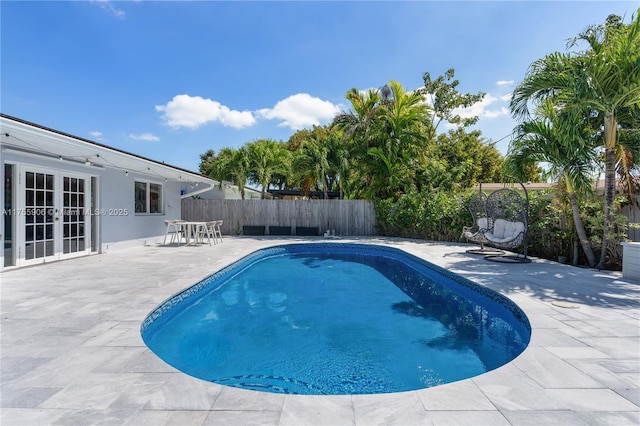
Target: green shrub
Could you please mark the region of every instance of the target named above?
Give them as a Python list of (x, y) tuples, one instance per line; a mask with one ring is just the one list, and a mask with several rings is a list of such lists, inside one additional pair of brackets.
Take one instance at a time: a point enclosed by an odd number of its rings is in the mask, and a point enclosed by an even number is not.
[[(463, 226), (472, 226), (472, 219), (468, 207), (472, 191), (460, 194), (442, 191), (434, 192), (413, 192), (402, 195), (396, 199), (375, 200), (376, 218), (380, 235), (448, 242), (459, 242)], [(553, 190), (529, 192), (528, 231), (528, 255), (557, 261), (559, 256), (564, 256), (572, 263), (582, 265), (587, 264), (582, 251), (579, 247), (572, 216), (568, 203)], [(600, 249), (602, 230), (603, 201), (599, 196), (581, 202), (580, 209), (586, 230), (591, 239), (592, 247), (597, 256)], [(608, 268), (618, 269), (622, 255), (619, 243), (626, 240), (627, 220), (625, 216), (618, 214), (612, 231), (609, 236), (611, 249), (608, 255)]]
[(471, 223), (471, 217), (467, 208), (469, 195), (460, 195), (443, 192), (413, 192), (401, 195), (397, 200), (388, 199), (384, 200), (379, 200), (375, 202), (376, 215), (379, 231), (382, 235), (424, 239), (439, 241), (458, 241), (463, 227)]
[[(591, 245), (598, 256), (600, 256), (602, 241), (604, 218), (603, 200), (600, 197), (586, 201), (581, 207), (584, 211), (583, 216), (587, 233), (590, 237)], [(608, 242), (607, 247), (608, 248), (606, 266), (607, 269), (621, 269), (622, 257), (622, 247), (620, 243), (627, 241), (627, 234), (629, 226), (627, 217), (618, 213), (614, 213), (612, 226), (607, 235)], [(618, 206), (626, 201), (626, 197), (618, 196), (615, 200), (615, 205)]]

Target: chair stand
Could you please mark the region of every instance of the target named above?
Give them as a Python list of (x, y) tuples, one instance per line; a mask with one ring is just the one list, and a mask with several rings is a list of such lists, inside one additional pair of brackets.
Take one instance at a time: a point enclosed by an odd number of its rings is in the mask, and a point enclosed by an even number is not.
[(516, 255), (491, 255), (485, 256), (485, 259), (490, 261), (502, 263), (532, 263), (531, 259), (524, 255), (518, 254)]
[(465, 251), (466, 253), (471, 254), (477, 255), (492, 256), (501, 256), (505, 254), (506, 253), (502, 250), (491, 248), (486, 247), (482, 247), (478, 249), (469, 249)]

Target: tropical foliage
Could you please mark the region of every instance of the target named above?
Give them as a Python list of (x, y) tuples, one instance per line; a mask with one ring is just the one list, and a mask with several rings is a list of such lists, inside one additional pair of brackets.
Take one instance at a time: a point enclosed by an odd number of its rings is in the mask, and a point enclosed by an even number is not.
[[(296, 189), (305, 197), (313, 192), (322, 194), (323, 199), (338, 192), (339, 198), (396, 199), (407, 193), (418, 191), (449, 190), (467, 188), (482, 180), (489, 181), (499, 179), (503, 158), (493, 144), (482, 139), (480, 131), (468, 131), (464, 128), (476, 121), (474, 117), (463, 119), (452, 113), (453, 109), (468, 106), (481, 99), (483, 95), (459, 94), (456, 89), (457, 81), (449, 82), (455, 72), (449, 69), (446, 80), (443, 76), (432, 81), (425, 72), (425, 88), (408, 92), (398, 82), (392, 81), (378, 90), (359, 91), (355, 88), (348, 91), (346, 97), (351, 106), (350, 111), (337, 115), (331, 125), (296, 131), (286, 143), (263, 139), (250, 142), (239, 149), (225, 148), (216, 155), (212, 149), (201, 155), (201, 172), (221, 181), (231, 181), (241, 186), (248, 182), (259, 185), (262, 189), (263, 198), (269, 188)], [(450, 120), (455, 127), (446, 133), (436, 134), (434, 130), (442, 120)], [(430, 107), (427, 99), (434, 103), (434, 108)]]
[[(271, 188), (295, 190), (305, 197), (369, 199), (375, 202), (380, 233), (391, 235), (453, 241), (458, 239), (461, 229), (471, 221), (467, 208), (470, 187), (480, 182), (501, 182), (505, 173), (529, 182), (550, 179), (557, 184), (553, 194), (539, 193), (530, 194), (530, 254), (544, 256), (569, 255), (575, 261), (603, 268), (607, 255), (615, 257), (627, 224), (616, 212), (616, 181), (628, 201), (640, 191), (640, 22), (636, 13), (628, 24), (613, 14), (604, 24), (591, 26), (569, 43), (567, 53), (551, 53), (532, 63), (523, 79), (515, 88), (510, 103), (512, 115), (519, 120), (506, 158), (478, 131), (470, 128), (479, 118), (462, 113), (484, 99), (484, 93), (461, 93), (453, 68), (434, 78), (427, 72), (423, 73), (424, 86), (416, 90), (406, 90), (399, 82), (391, 81), (380, 88), (363, 91), (353, 88), (347, 91), (348, 110), (337, 115), (330, 124), (296, 131), (285, 142), (259, 138), (238, 148), (225, 148), (216, 154), (210, 150), (201, 155), (201, 172), (221, 181), (233, 181), (242, 191), (247, 183), (261, 188), (263, 198)], [(604, 197), (595, 200), (594, 183), (603, 171), (605, 179)]]
[(590, 267), (596, 266), (596, 260), (580, 214), (578, 196), (592, 194), (592, 173), (596, 156), (593, 131), (585, 122), (585, 117), (578, 111), (559, 111), (548, 98), (536, 108), (533, 119), (522, 123), (515, 129), (516, 136), (511, 145), (506, 165), (507, 170), (521, 179), (526, 173), (524, 169), (532, 161), (548, 163), (548, 173), (559, 185), (569, 199), (575, 230)]
[(576, 111), (596, 124), (594, 133), (599, 137), (604, 159), (605, 186), (604, 191), (604, 220), (600, 258), (597, 267), (604, 267), (607, 252), (610, 248), (608, 236), (614, 224), (614, 201), (616, 190), (616, 169), (629, 174), (640, 162), (637, 137), (628, 139), (618, 137), (621, 116), (628, 117), (632, 127), (638, 124), (637, 111), (640, 100), (640, 20), (637, 13), (628, 25), (624, 24), (618, 16), (612, 15), (608, 17), (605, 24), (590, 27), (571, 42), (570, 47), (586, 42), (589, 48), (583, 52), (552, 53), (533, 63), (524, 79), (514, 91), (510, 106), (515, 117), (528, 118), (530, 105), (547, 100), (553, 102), (556, 107), (565, 111)]

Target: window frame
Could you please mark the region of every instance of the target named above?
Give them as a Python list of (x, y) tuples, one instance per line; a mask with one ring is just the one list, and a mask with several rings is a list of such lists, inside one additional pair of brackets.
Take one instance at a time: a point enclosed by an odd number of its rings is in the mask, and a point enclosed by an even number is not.
[[(145, 215), (164, 215), (164, 207), (163, 203), (164, 199), (163, 192), (163, 186), (161, 183), (141, 180), (134, 180), (134, 214), (142, 216)], [(144, 202), (144, 211), (139, 210), (139, 206), (141, 202)], [(140, 197), (139, 195), (139, 191), (143, 192)], [(156, 197), (153, 196), (155, 193)]]

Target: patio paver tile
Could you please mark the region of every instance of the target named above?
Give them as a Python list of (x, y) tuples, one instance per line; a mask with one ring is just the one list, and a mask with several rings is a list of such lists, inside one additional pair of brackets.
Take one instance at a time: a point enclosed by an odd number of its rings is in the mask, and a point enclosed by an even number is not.
[(570, 364), (546, 350), (546, 348), (534, 347), (528, 350), (511, 363), (516, 366), (528, 376), (545, 388), (563, 388), (567, 387), (567, 383), (571, 383), (571, 387), (597, 388), (602, 386), (583, 372), (577, 369)]
[(414, 425), (432, 424), (425, 409), (416, 393), (412, 392), (409, 393), (370, 395), (353, 395), (353, 402), (356, 425), (391, 425), (395, 424)]
[(446, 411), (483, 410), (489, 411), (497, 409), (489, 399), (482, 392), (473, 381), (466, 380), (456, 382), (432, 388), (416, 391), (426, 410)]
[(636, 411), (630, 412), (583, 412), (577, 413), (591, 425), (601, 426), (607, 426), (611, 425), (620, 426), (636, 426), (640, 424), (640, 412)]
[(323, 396), (301, 395), (286, 395), (280, 420), (280, 426), (293, 425), (351, 425), (355, 424), (355, 419), (354, 408), (351, 396)]
[(150, 395), (148, 402), (143, 405), (142, 409), (157, 410), (210, 410), (222, 387), (179, 373), (172, 373), (170, 377), (163, 385)]
[(608, 355), (596, 349), (586, 346), (574, 347), (566, 345), (568, 346), (560, 347), (547, 346), (546, 349), (548, 351), (559, 358), (567, 360), (580, 359), (603, 359), (610, 358)]
[(639, 410), (638, 406), (622, 396), (609, 389), (551, 389), (547, 391), (550, 396), (557, 399), (562, 405), (562, 406), (577, 412), (584, 411), (628, 411)]
[(2, 425), (21, 426), (47, 425), (56, 423), (61, 417), (74, 412), (74, 410), (58, 410), (42, 409), (20, 408), (3, 408), (0, 412)]
[(619, 359), (632, 359), (640, 356), (640, 337), (586, 337), (582, 339), (582, 341), (592, 347), (608, 355), (609, 357)]
[(539, 410), (535, 411), (516, 411), (504, 410), (503, 414), (512, 425), (517, 426), (529, 426), (552, 425), (575, 426), (587, 426), (593, 424), (583, 419), (579, 414), (572, 411), (564, 411), (560, 410), (556, 411), (543, 411)]
[(429, 411), (428, 415), (434, 425), (451, 426), (493, 426), (510, 425), (509, 421), (504, 416), (501, 412), (497, 411)]
[(599, 359), (575, 358), (577, 359), (566, 359), (573, 366), (591, 377), (603, 386), (612, 389), (640, 388), (640, 384), (639, 375), (635, 375), (635, 379), (629, 380), (624, 373), (617, 372), (607, 367), (606, 363)]
[[(277, 426), (283, 423), (280, 422), (281, 415), (280, 411), (213, 411), (209, 412), (201, 424), (204, 426), (230, 426), (228, 425), (257, 426)], [(175, 425), (188, 423), (170, 423)], [(303, 423), (298, 423), (299, 425), (303, 425)]]
[(285, 394), (280, 394), (252, 391), (248, 391), (232, 387), (223, 386), (213, 405), (212, 410), (231, 411), (231, 410), (262, 411), (281, 411), (284, 403), (285, 398)]
[[(529, 318), (533, 328), (531, 345), (513, 362), (479, 376), (451, 384), (412, 392), (379, 395), (325, 396), (276, 395), (228, 388), (187, 376), (160, 360), (145, 346), (138, 332), (142, 319), (163, 300), (258, 248), (293, 242), (319, 242), (321, 238), (226, 237), (223, 245), (186, 247), (141, 247), (10, 271), (2, 274), (0, 290), (1, 334), (0, 419), (1, 425), (92, 424), (155, 424), (178, 425), (222, 424), (450, 424), (640, 424), (640, 282), (627, 282), (617, 273), (577, 268), (537, 259), (526, 265), (497, 264), (463, 252), (470, 246), (378, 237), (345, 239), (340, 242), (376, 243), (400, 248), (498, 291), (519, 304)], [(577, 310), (552, 305), (553, 300), (576, 304)]]

